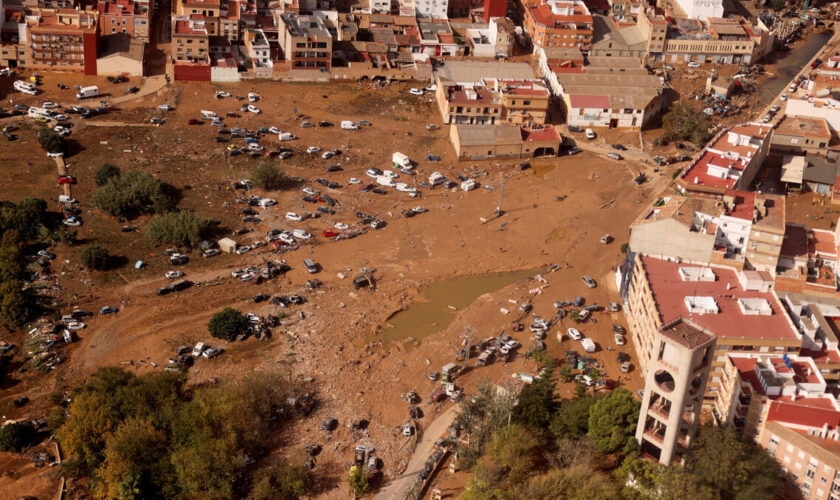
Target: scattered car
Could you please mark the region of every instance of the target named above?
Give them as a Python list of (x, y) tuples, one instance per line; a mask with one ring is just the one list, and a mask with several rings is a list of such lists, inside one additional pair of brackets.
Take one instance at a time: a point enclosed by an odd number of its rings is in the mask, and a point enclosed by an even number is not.
[(622, 151), (627, 151), (627, 149), (624, 145), (620, 144), (612, 144), (611, 147), (617, 150)]
[(311, 146), (306, 149), (307, 154), (308, 153), (313, 154), (317, 153), (321, 151), (321, 148), (317, 146)]
[(111, 306), (102, 306), (104, 307), (100, 308), (99, 314), (101, 315), (105, 315), (117, 313), (119, 311), (117, 307)]
[(165, 273), (165, 277), (169, 279), (176, 279), (185, 276), (185, 273), (182, 271), (168, 271)]
[(76, 181), (77, 182), (75, 178), (69, 175), (59, 175), (57, 181), (60, 184), (76, 184)]
[(596, 135), (592, 129), (591, 128), (587, 128), (585, 131), (585, 134), (586, 138), (590, 140), (595, 139)]
[(620, 154), (613, 152), (609, 152), (611, 153), (607, 153), (606, 156), (612, 159), (617, 160), (622, 160), (623, 158)]
[(594, 279), (586, 275), (583, 275), (581, 279), (588, 288), (595, 288), (597, 285)]
[(691, 61), (693, 62), (688, 62), (687, 65), (690, 68), (700, 68), (701, 66), (701, 64), (697, 62), (695, 62)]
[(302, 122), (301, 122), (300, 126), (303, 128), (314, 128), (315, 126), (313, 123), (306, 121)]
[(567, 332), (572, 339), (578, 341), (582, 339), (583, 335), (575, 328), (568, 328)]
[(298, 222), (303, 220), (303, 218), (299, 215), (294, 212), (288, 212), (284, 215), (286, 220), (294, 221)]
[(424, 95), (424, 91), (422, 89), (412, 88), (409, 91), (410, 94), (418, 96), (422, 96)]

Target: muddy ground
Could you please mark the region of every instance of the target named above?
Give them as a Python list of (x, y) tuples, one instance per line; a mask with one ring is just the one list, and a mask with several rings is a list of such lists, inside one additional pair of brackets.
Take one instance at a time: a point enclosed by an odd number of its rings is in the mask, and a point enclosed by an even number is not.
[[(670, 176), (657, 176), (638, 188), (631, 179), (647, 166), (614, 162), (588, 153), (535, 161), (535, 169), (518, 171), (514, 161), (455, 162), (446, 129), (427, 131), (424, 125), (441, 121), (430, 99), (410, 96), (402, 85), (379, 89), (355, 85), (239, 84), (235, 85), (180, 84), (127, 105), (119, 112), (92, 120), (113, 123), (113, 127), (92, 127), (77, 119), (72, 136), (75, 153), (67, 158), (68, 170), (80, 180), (72, 189), (82, 208), (81, 246), (55, 246), (54, 277), (66, 313), (72, 305), (95, 311), (103, 305), (119, 306), (118, 315), (91, 318), (77, 343), (62, 350), (69, 358), (52, 373), (16, 372), (0, 397), (0, 410), (6, 418), (45, 415), (48, 394), (71, 387), (101, 366), (120, 364), (141, 373), (161, 369), (177, 346), (201, 341), (220, 346), (206, 331), (210, 315), (227, 305), (259, 314), (282, 312), (276, 306), (252, 303), (254, 293), (306, 295), (308, 303), (283, 311), (290, 314), (267, 342), (254, 339), (222, 345), (226, 352), (214, 360), (199, 359), (190, 371), (191, 384), (262, 370), (289, 370), (300, 383), (317, 391), (320, 405), (308, 418), (283, 431), (284, 453), (295, 453), (307, 444), (324, 445), (315, 473), (324, 478), (321, 498), (344, 498), (343, 472), (358, 441), (375, 445), (389, 477), (412, 452), (397, 428), (409, 415), (400, 393), (416, 389), (422, 397), (426, 423), (440, 410), (426, 402), (436, 385), (428, 380), (428, 373), (453, 360), (465, 325), (475, 329), (478, 340), (507, 331), (517, 304), (532, 298), (535, 315), (553, 316), (553, 301), (580, 296), (603, 305), (617, 298), (613, 268), (623, 258), (619, 248), (628, 238), (628, 225), (641, 208), (670, 181)], [(266, 247), (241, 256), (223, 255), (205, 260), (194, 252), (183, 271), (202, 286), (160, 298), (154, 293), (169, 266), (160, 247), (152, 246), (143, 236), (147, 218), (120, 222), (89, 205), (95, 170), (106, 161), (148, 172), (181, 189), (181, 206), (220, 221), (226, 233), (247, 225), (255, 232), (232, 238), (241, 243), (263, 238), (269, 228), (304, 228), (316, 237), (296, 251), (277, 256)], [(419, 341), (379, 342), (376, 336), (391, 315), (420, 298), (422, 286), (458, 276), (543, 267), (558, 264), (559, 270), (543, 275), (548, 283), (526, 280), (483, 295), (459, 312), (450, 326)], [(227, 158), (210, 125), (186, 125), (202, 108), (225, 114), (242, 104), (233, 99), (214, 100), (216, 88), (243, 96), (252, 90), (261, 94), (263, 115), (224, 119), (228, 127), (276, 126), (301, 138), (281, 145), (295, 149), (288, 160), (256, 160), (243, 156)], [(56, 201), (55, 169), (38, 147), (29, 120), (23, 120), (18, 142), (0, 142), (0, 167), (9, 181), (0, 185), (0, 198), (15, 200), (32, 194)], [(418, 162), (418, 181), (439, 170), (451, 178), (466, 171), (479, 174), (479, 183), (494, 188), (471, 191), (422, 188), (419, 200), (391, 190), (385, 195), (361, 192), (348, 178), (366, 179), (366, 167), (388, 168), (393, 151), (402, 151)], [(277, 199), (278, 205), (261, 211), (262, 224), (243, 224), (232, 181), (243, 179), (258, 161), (270, 161), (305, 182), (282, 192), (260, 193)], [(620, 314), (595, 313), (596, 320), (577, 327), (600, 346), (594, 355), (605, 367), (606, 376), (634, 391), (642, 386), (637, 372), (619, 373), (610, 323), (623, 321)], [(300, 201), (304, 185), (323, 191), (314, 181), (318, 176), (343, 184), (342, 189), (325, 191), (340, 202), (336, 214), (297, 223), (284, 220), (286, 211), (314, 211), (316, 206)], [(458, 380), (469, 390), (479, 379), (509, 379), (513, 372), (535, 373), (535, 362), (524, 357), (533, 335), (527, 330), (513, 335), (524, 345), (510, 362), (472, 369)], [(230, 278), (233, 269), (284, 257), (294, 268), (288, 274), (257, 286)], [(336, 222), (355, 224), (357, 210), (382, 217), (389, 224), (353, 239), (336, 242), (319, 236)], [(111, 273), (92, 273), (80, 268), (79, 253), (86, 243), (97, 243), (124, 258), (127, 265)], [(555, 338), (572, 324), (567, 318), (551, 328), (547, 340), (549, 354), (564, 361), (567, 349), (582, 350), (575, 342)], [(376, 267), (377, 290), (355, 290), (349, 281), (364, 267)], [(307, 293), (302, 285), (311, 277), (301, 264), (308, 257), (321, 264), (322, 289)], [(325, 160), (304, 151), (310, 145), (343, 150), (341, 157)], [(337, 126), (341, 119), (368, 119), (374, 126), (346, 132)], [(323, 417), (338, 417), (340, 428), (329, 436), (319, 430)], [(336, 127), (302, 129), (300, 115), (311, 121), (331, 120)], [(151, 115), (167, 118), (162, 127), (126, 127), (123, 123), (147, 123)], [(485, 223), (498, 204), (500, 183), (504, 182), (503, 216)], [(349, 422), (364, 417), (372, 421), (368, 432), (350, 431)], [(420, 205), (430, 212), (405, 220), (400, 210)], [(25, 392), (32, 401), (20, 410), (10, 401)], [(45, 80), (46, 97), (72, 102), (70, 98), (51, 96), (55, 78)], [(580, 280), (585, 273), (599, 281), (591, 291)], [(178, 107), (174, 113), (155, 110), (163, 101)], [(616, 238), (609, 246), (598, 243), (605, 232)], [(262, 139), (263, 146), (281, 146), (274, 136)], [(343, 172), (325, 173), (326, 165), (341, 164)], [(140, 232), (121, 233), (124, 223), (139, 227)], [(425, 160), (428, 152), (442, 157), (440, 164)], [(21, 334), (3, 338), (20, 346)], [(145, 260), (147, 268), (134, 270), (134, 261)], [(570, 383), (561, 388), (563, 397), (572, 395)], [(621, 349), (636, 358), (632, 344)], [(529, 290), (542, 286), (542, 293), (533, 297)]]

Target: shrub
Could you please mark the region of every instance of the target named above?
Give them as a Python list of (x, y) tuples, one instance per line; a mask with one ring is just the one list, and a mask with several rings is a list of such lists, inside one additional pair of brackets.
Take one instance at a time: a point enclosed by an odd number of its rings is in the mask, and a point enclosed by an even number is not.
[(622, 254), (626, 254), (629, 247), (629, 244), (627, 243), (623, 243), (620, 248)]
[(214, 315), (208, 324), (208, 330), (213, 337), (229, 341), (233, 340), (238, 335), (244, 332), (249, 325), (247, 318), (239, 311), (229, 307), (227, 307)]
[(112, 178), (120, 176), (120, 171), (119, 167), (110, 163), (105, 163), (98, 169), (95, 175), (95, 182), (98, 188), (99, 187), (106, 185)]
[(65, 140), (58, 133), (51, 129), (47, 128), (40, 129), (37, 134), (38, 141), (43, 150), (49, 153), (66, 153), (67, 148)]
[(113, 259), (107, 249), (97, 245), (90, 245), (83, 250), (81, 254), (81, 259), (86, 268), (97, 270), (108, 270)]
[(663, 137), (666, 140), (689, 140), (697, 144), (705, 143), (709, 137), (710, 120), (707, 116), (691, 106), (685, 104), (677, 103), (663, 116), (663, 127), (665, 131)]
[(28, 321), (32, 314), (33, 309), (30, 297), (27, 296), (23, 289), (23, 282), (16, 280), (11, 280), (0, 283), (0, 323), (10, 328), (20, 327)]
[(312, 475), (305, 467), (282, 464), (282, 465), (265, 469), (258, 474), (252, 494), (254, 500), (267, 500), (279, 498), (298, 498), (312, 491), (314, 484)]
[(36, 434), (34, 429), (31, 425), (14, 423), (0, 427), (0, 451), (14, 451), (19, 452), (23, 450), (26, 446), (32, 442)]
[(368, 475), (362, 467), (353, 465), (350, 469), (348, 477), (348, 484), (351, 491), (358, 498), (368, 491), (369, 487)]
[(188, 211), (170, 212), (153, 218), (150, 223), (146, 234), (154, 243), (168, 243), (178, 246), (190, 248), (198, 246), (201, 241), (205, 239), (210, 231), (212, 224), (210, 220)]
[(139, 171), (130, 171), (111, 177), (105, 185), (99, 187), (91, 199), (93, 205), (116, 217), (128, 218), (147, 213), (163, 213), (175, 209), (176, 197), (173, 188), (150, 175)]
[(269, 163), (260, 163), (251, 170), (251, 179), (255, 186), (268, 190), (276, 190), (282, 188), (286, 181), (286, 177), (273, 165)]
[(676, 179), (682, 172), (682, 167), (681, 167), (677, 169), (672, 173), (672, 179)]

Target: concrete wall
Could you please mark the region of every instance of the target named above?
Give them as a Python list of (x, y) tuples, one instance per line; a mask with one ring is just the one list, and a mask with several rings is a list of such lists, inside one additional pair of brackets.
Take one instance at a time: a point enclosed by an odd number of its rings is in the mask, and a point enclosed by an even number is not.
[(629, 245), (633, 252), (651, 256), (662, 256), (698, 262), (710, 262), (715, 239), (714, 235), (692, 232), (685, 226), (679, 222), (672, 219), (666, 219), (661, 221), (640, 225), (632, 229)]
[(124, 73), (133, 76), (143, 76), (143, 62), (135, 60), (130, 58), (117, 55), (112, 57), (102, 58), (97, 61), (97, 67), (98, 75), (118, 75)]
[(236, 82), (240, 81), (240, 76), (237, 67), (211, 67), (211, 81), (216, 82)]

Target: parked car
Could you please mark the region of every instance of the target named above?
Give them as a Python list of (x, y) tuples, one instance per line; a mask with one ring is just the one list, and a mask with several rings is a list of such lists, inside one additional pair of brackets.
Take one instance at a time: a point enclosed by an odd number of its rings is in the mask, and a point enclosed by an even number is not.
[(104, 315), (113, 314), (118, 312), (118, 308), (113, 306), (104, 306), (99, 311), (100, 315)]
[(575, 328), (568, 328), (567, 332), (572, 340), (580, 341), (584, 336)]
[(612, 144), (611, 147), (617, 150), (622, 151), (627, 151), (627, 149), (624, 145), (620, 144)]
[(409, 91), (410, 94), (418, 96), (422, 96), (424, 95), (424, 91), (421, 89), (415, 88), (411, 88)]
[(611, 153), (607, 153), (606, 156), (612, 159), (617, 160), (622, 160), (623, 158), (620, 154), (613, 152), (609, 152)]
[(594, 279), (586, 275), (583, 275), (581, 279), (587, 287), (591, 288), (595, 288), (597, 285)]
[(570, 125), (569, 127), (568, 125), (568, 130), (572, 132), (576, 132), (580, 133), (585, 131), (580, 127), (572, 125)]
[(690, 68), (700, 68), (701, 66), (701, 64), (697, 62), (695, 62), (691, 61), (693, 62), (688, 62), (687, 65)]
[(596, 135), (592, 129), (591, 128), (587, 128), (585, 131), (585, 134), (586, 138), (590, 140), (595, 139)]

